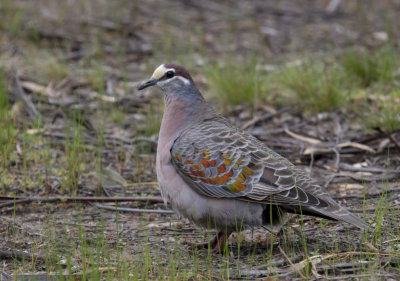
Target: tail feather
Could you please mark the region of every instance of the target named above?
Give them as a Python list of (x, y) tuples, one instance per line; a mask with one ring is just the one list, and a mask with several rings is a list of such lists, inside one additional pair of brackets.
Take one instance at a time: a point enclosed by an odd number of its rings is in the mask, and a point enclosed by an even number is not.
[[(301, 207), (299, 206), (289, 206), (291, 207), (285, 206), (281, 208), (285, 209), (288, 212), (290, 212), (298, 214), (316, 216), (322, 218), (346, 222), (359, 228), (363, 230), (366, 229), (366, 226), (362, 220), (357, 216), (350, 212), (350, 211), (334, 202), (334, 204), (327, 208), (322, 208), (306, 206)], [(329, 203), (332, 203), (331, 199)]]
[(339, 210), (329, 211), (320, 210), (316, 211), (322, 214), (331, 218), (339, 221), (343, 221), (353, 225), (363, 230), (366, 229), (366, 225), (364, 223), (359, 217), (355, 215), (345, 208), (340, 206)]

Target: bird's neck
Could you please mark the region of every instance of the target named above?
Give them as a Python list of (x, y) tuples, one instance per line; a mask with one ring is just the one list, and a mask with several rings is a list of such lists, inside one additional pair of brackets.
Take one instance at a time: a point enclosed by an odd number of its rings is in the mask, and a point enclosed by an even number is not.
[(165, 95), (165, 108), (161, 126), (159, 134), (159, 140), (158, 142), (159, 148), (167, 145), (171, 146), (173, 142), (179, 135), (183, 130), (195, 122), (200, 121), (202, 115), (204, 117), (209, 110), (211, 115), (214, 110), (209, 107), (201, 96), (197, 99), (185, 99), (180, 96), (176, 95)]

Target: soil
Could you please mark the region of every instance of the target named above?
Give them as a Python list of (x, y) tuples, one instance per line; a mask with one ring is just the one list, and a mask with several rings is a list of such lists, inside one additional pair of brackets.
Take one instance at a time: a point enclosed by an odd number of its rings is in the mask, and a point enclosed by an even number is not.
[[(6, 1), (0, 7), (4, 14), (8, 5), (22, 12), (14, 29), (10, 22), (16, 22), (17, 11), (7, 25), (8, 30), (0, 35), (0, 58), (9, 92), (13, 126), (17, 132), (10, 150), (10, 156), (0, 172), (3, 181), (0, 196), (0, 280), (43, 278), (58, 279), (44, 273), (54, 257), (62, 268), (66, 265), (65, 257), (72, 256), (77, 280), (84, 279), (80, 274), (84, 265), (82, 240), (94, 247), (101, 232), (107, 248), (111, 249), (107, 256), (116, 263), (117, 257), (132, 261), (141, 260), (147, 251), (155, 264), (151, 274), (145, 272), (140, 279), (160, 279), (164, 271), (171, 273), (170, 257), (177, 253), (176, 264), (177, 271), (186, 271), (193, 267), (193, 252), (183, 241), (204, 242), (215, 231), (205, 231), (171, 213), (156, 213), (167, 209), (162, 202), (120, 202), (116, 204), (103, 202), (71, 201), (33, 202), (29, 199), (40, 197), (160, 197), (155, 175), (156, 129), (162, 114), (162, 101), (157, 91), (136, 92), (136, 85), (150, 75), (152, 70), (166, 59), (186, 64), (205, 95), (210, 98), (202, 71), (205, 64), (256, 56), (261, 67), (266, 69), (279, 63), (292, 62), (304, 55), (321, 58), (350, 48), (368, 49), (391, 42), (398, 45), (400, 41), (399, 1), (153, 1), (67, 1), (63, 4), (42, 0), (32, 1)], [(395, 280), (399, 278), (398, 234), (400, 197), (400, 168), (399, 132), (366, 131), (357, 121), (357, 113), (343, 110), (320, 114), (306, 114), (291, 104), (286, 111), (277, 105), (263, 105), (254, 109), (246, 106), (226, 107), (221, 109), (238, 127), (243, 127), (275, 150), (303, 168), (325, 188), (333, 198), (363, 218), (371, 228), (365, 240), (359, 230), (346, 224), (309, 217), (290, 216), (282, 231), (257, 228), (231, 235), (226, 255), (199, 252), (199, 270), (196, 276), (179, 277), (183, 279), (287, 279), (360, 279)], [(310, 257), (320, 258), (331, 262), (316, 262), (308, 269), (300, 266)], [(5, 206), (10, 200), (3, 196), (19, 196), (27, 200)], [(52, 68), (48, 54), (56, 58), (61, 67)], [(77, 123), (82, 125), (77, 139), (72, 128)], [(31, 115), (40, 119), (40, 126), (32, 125)], [(72, 147), (79, 147), (79, 153), (73, 154)], [(267, 265), (281, 270), (268, 270)], [(72, 140), (79, 142), (71, 147)], [(71, 169), (70, 164), (80, 168)]]

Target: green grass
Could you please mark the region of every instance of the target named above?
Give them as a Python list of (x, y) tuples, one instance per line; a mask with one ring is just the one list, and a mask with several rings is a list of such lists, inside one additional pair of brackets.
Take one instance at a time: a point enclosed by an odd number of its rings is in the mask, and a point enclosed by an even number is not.
[(75, 195), (78, 190), (79, 181), (81, 173), (84, 167), (84, 161), (82, 161), (82, 155), (84, 151), (83, 147), (84, 143), (82, 139), (82, 126), (77, 122), (73, 122), (71, 126), (67, 126), (66, 131), (65, 153), (67, 165), (66, 173), (64, 177), (64, 182), (63, 186), (70, 194)]
[(319, 62), (306, 61), (299, 66), (291, 66), (285, 67), (276, 73), (275, 76), (281, 89), (288, 91), (288, 95), (282, 95), (285, 100), (281, 103), (297, 104), (302, 106), (305, 111), (318, 113), (321, 112), (330, 111), (340, 107), (347, 102), (350, 92), (350, 87), (342, 73), (338, 67), (329, 65)]
[[(281, 247), (288, 257), (337, 254), (337, 256), (324, 260), (319, 264), (328, 265), (344, 262), (374, 261), (357, 272), (379, 280), (377, 273), (386, 269), (377, 262), (386, 254), (396, 259), (400, 254), (399, 239), (399, 211), (388, 202), (389, 197), (382, 196), (378, 201), (373, 220), (372, 236), (362, 232), (360, 240), (357, 233), (334, 231), (341, 226), (328, 221), (301, 220), (292, 227), (286, 226), (282, 235), (270, 235), (264, 230), (260, 244), (246, 240), (243, 233), (230, 240), (230, 247), (226, 247), (223, 255), (217, 256), (190, 251), (179, 242), (185, 238), (203, 240), (201, 234), (175, 226), (176, 218), (101, 211), (88, 205), (48, 204), (19, 205), (19, 209), (12, 215), (1, 209), (0, 228), (4, 228), (3, 218), (12, 217), (11, 222), (5, 226), (5, 244), (15, 250), (25, 250), (29, 253), (40, 253), (46, 258), (44, 268), (28, 260), (15, 259), (12, 270), (15, 276), (24, 273), (43, 271), (49, 276), (55, 274), (54, 280), (99, 280), (227, 280), (231, 278), (255, 279), (247, 273), (257, 265), (264, 271), (275, 260), (284, 259), (277, 246)], [(60, 125), (49, 122), (56, 107), (45, 101), (38, 108), (44, 116), (48, 131), (60, 129), (67, 137), (63, 139), (26, 134), (27, 129), (40, 127), (26, 120), (22, 102), (9, 103), (7, 82), (0, 71), (0, 180), (3, 193), (9, 191), (19, 193), (27, 191), (31, 194), (47, 194), (46, 186), (51, 186), (51, 194), (102, 194), (101, 182), (94, 171), (111, 165), (138, 185), (146, 176), (154, 180), (154, 155), (144, 159), (142, 153), (155, 153), (148, 148), (140, 150), (138, 145), (131, 145), (133, 152), (121, 144), (119, 150), (107, 144), (104, 135), (124, 130), (133, 136), (154, 136), (159, 132), (162, 104), (153, 103), (143, 110), (144, 118), (127, 128), (120, 124), (127, 115), (122, 106), (88, 98), (90, 105), (84, 111), (98, 129), (93, 142), (87, 143), (83, 139), (89, 132), (82, 125), (83, 116), (72, 110), (72, 116), (66, 116)], [(260, 104), (270, 97), (269, 82), (284, 99), (268, 99), (273, 105), (301, 104), (307, 112), (323, 112), (342, 108), (362, 112), (359, 122), (371, 128), (378, 127), (389, 132), (400, 127), (400, 94), (396, 73), (398, 63), (396, 50), (383, 48), (376, 51), (357, 52), (353, 50), (329, 64), (319, 59), (296, 67), (283, 67), (268, 76), (259, 70), (256, 59), (241, 60), (198, 70), (196, 74), (205, 74), (209, 90), (220, 104), (227, 106), (244, 104), (250, 107)], [(97, 52), (79, 63), (63, 61), (64, 50), (55, 51), (51, 42), (33, 47), (23, 40), (33, 36), (26, 27), (24, 17), (35, 19), (35, 15), (16, 7), (11, 0), (0, 4), (0, 29), (8, 34), (24, 54), (20, 65), (25, 76), (40, 84), (56, 83), (67, 77), (87, 79), (88, 90), (104, 94), (106, 78), (118, 81), (118, 74), (109, 73), (109, 66), (119, 69), (126, 67), (124, 48), (125, 44), (115, 40), (110, 44), (118, 57), (117, 63), (101, 48), (111, 41), (104, 38), (114, 32), (93, 32), (83, 47)], [(169, 16), (162, 20), (160, 36), (155, 42), (152, 56), (162, 61), (175, 60), (194, 70), (193, 55), (207, 44), (193, 44), (195, 38), (190, 30), (178, 34), (169, 28)], [(109, 16), (117, 21), (121, 18), (115, 9), (104, 9), (104, 14), (97, 14), (98, 5), (86, 5), (85, 0), (75, 2), (100, 19)], [(310, 261), (295, 276), (315, 279)], [(233, 19), (226, 43), (230, 43), (240, 29)], [(364, 242), (369, 242), (383, 253), (377, 253), (363, 248)], [(205, 28), (196, 25), (198, 39), (208, 36)], [(343, 254), (361, 249), (367, 252), (361, 255)], [(327, 279), (334, 273), (327, 269), (321, 274)], [(137, 75), (127, 72), (125, 79), (136, 79)], [(368, 94), (358, 101), (355, 96), (361, 92)], [(70, 15), (60, 9), (60, 15), (66, 18)], [(274, 279), (279, 274), (271, 273), (268, 278)], [(35, 103), (44, 97), (33, 97)], [(28, 212), (24, 211), (25, 206), (33, 210)], [(211, 52), (199, 57), (205, 59)], [(129, 59), (129, 65), (138, 63)], [(130, 225), (139, 221), (141, 226)], [(385, 225), (389, 221), (392, 227)]]
[(151, 136), (157, 134), (158, 134), (161, 125), (162, 115), (159, 111), (160, 108), (156, 104), (150, 103), (150, 104), (147, 108), (145, 114), (144, 125), (142, 130), (142, 134), (146, 136)]
[(111, 109), (109, 116), (110, 121), (117, 124), (121, 124), (121, 122), (125, 120), (126, 116), (126, 114), (116, 106), (113, 106)]
[(44, 50), (36, 50), (32, 47), (25, 55), (27, 62), (28, 66), (28, 70), (32, 72), (32, 75), (36, 77), (41, 83), (58, 82), (65, 78), (69, 76), (69, 70), (68, 66), (65, 61), (61, 57), (61, 52), (51, 52)]
[(264, 79), (257, 67), (257, 62), (255, 56), (250, 59), (239, 62), (228, 62), (226, 65), (222, 66), (218, 64), (212, 67), (202, 69), (209, 85), (209, 90), (215, 99), (222, 105), (237, 105), (244, 104), (251, 105), (259, 100), (263, 94), (264, 86)]
[[(304, 59), (300, 66), (283, 66), (270, 74), (263, 74), (257, 70), (255, 59), (249, 60), (244, 63), (238, 62), (228, 62), (223, 68), (218, 64), (213, 67), (205, 68), (203, 72), (209, 84), (209, 91), (219, 103), (224, 106), (244, 104), (249, 105), (258, 104), (271, 94), (271, 87), (280, 94), (277, 99), (269, 99), (270, 103), (280, 106), (290, 104), (300, 105), (305, 112), (312, 113), (328, 112), (340, 108), (358, 110), (352, 103), (354, 95), (361, 90), (370, 88), (373, 96), (379, 97), (374, 91), (380, 91), (380, 87), (387, 85), (396, 85), (400, 80), (397, 72), (399, 65), (399, 56), (394, 48), (387, 46), (379, 49), (366, 52), (347, 51), (336, 59), (339, 63), (326, 62), (319, 59), (314, 60)], [(380, 99), (373, 103), (366, 112), (373, 112), (372, 123), (391, 129), (398, 127), (398, 107), (396, 86), (392, 86), (391, 92), (386, 94), (386, 98)]]
[(98, 58), (91, 60), (89, 64), (90, 68), (84, 74), (85, 78), (91, 86), (95, 91), (101, 94), (104, 94), (105, 86), (104, 72), (102, 64), (102, 59), (103, 58), (99, 57)]
[(21, 24), (21, 18), (24, 12), (21, 8), (18, 8), (14, 1), (2, 1), (2, 3), (0, 3), (0, 15), (2, 19), (1, 21), (0, 19), (0, 30), (6, 31), (11, 37), (17, 37), (21, 33), (23, 29)]
[(378, 128), (386, 132), (391, 132), (400, 128), (400, 89), (394, 89), (387, 93), (380, 91), (375, 92), (377, 93), (370, 94), (365, 103), (364, 109), (361, 115), (363, 119), (364, 124), (367, 129), (374, 129)]
[[(215, 255), (190, 250), (179, 242), (184, 238), (193, 239), (190, 231), (186, 231), (175, 217), (155, 218), (145, 214), (140, 215), (92, 209), (80, 204), (57, 211), (50, 204), (41, 207), (56, 212), (39, 220), (40, 235), (27, 236), (28, 243), (16, 234), (21, 227), (25, 228), (27, 223), (17, 212), (14, 216), (17, 224), (7, 224), (7, 242), (14, 250), (27, 249), (28, 253), (34, 252), (45, 258), (45, 269), (28, 260), (14, 259), (14, 277), (31, 272), (41, 272), (49, 276), (54, 276), (54, 280), (104, 280), (208, 280), (212, 279), (227, 280), (234, 278), (254, 279), (254, 275), (248, 277), (248, 272), (256, 266), (261, 270), (269, 270), (272, 262), (283, 258), (282, 251), (290, 258), (301, 255), (301, 262), (308, 257), (320, 255), (321, 259), (315, 266), (327, 266), (342, 263), (353, 263), (355, 268), (358, 262), (367, 261), (372, 263), (359, 270), (354, 274), (369, 274), (375, 277), (380, 268), (378, 261), (391, 255), (394, 259), (400, 255), (400, 249), (398, 245), (399, 227), (390, 228), (382, 226), (392, 220), (396, 224), (399, 217), (398, 210), (390, 208), (387, 194), (383, 194), (378, 200), (374, 219), (375, 225), (370, 234), (348, 231), (329, 232), (331, 223), (327, 229), (325, 220), (314, 222), (300, 218), (292, 222), (294, 226), (286, 225), (281, 235), (273, 235), (264, 230), (263, 240), (269, 236), (263, 244), (255, 244), (258, 238), (254, 237), (252, 242), (245, 241), (240, 233), (237, 239), (231, 238), (229, 244), (237, 247), (226, 247), (223, 255)], [(300, 266), (297, 273), (290, 275), (308, 279), (315, 278), (312, 265), (310, 261)], [(364, 246), (366, 241), (375, 246), (379, 252), (372, 251)], [(326, 278), (332, 275), (332, 271), (327, 269), (321, 275)], [(278, 278), (279, 273), (271, 273), (267, 276)], [(382, 246), (390, 242), (390, 252)], [(281, 270), (286, 267), (282, 266), (274, 269)], [(161, 221), (165, 226), (158, 225)], [(357, 246), (359, 239), (361, 247)]]
[[(6, 166), (11, 156), (11, 153), (15, 145), (15, 141), (16, 131), (13, 126), (13, 121), (11, 117), (10, 111), (10, 107), (8, 99), (8, 92), (3, 75), (3, 71), (4, 70), (0, 69), (0, 165), (2, 171)], [(0, 171), (0, 176), (3, 176), (1, 172)]]
[[(79, 217), (78, 222), (72, 224), (67, 218), (63, 223), (48, 223), (45, 230), (48, 241), (43, 241), (46, 245), (46, 271), (48, 275), (56, 273), (61, 277), (66, 274), (69, 281), (79, 276), (83, 280), (111, 280), (127, 278), (123, 280), (139, 280), (143, 279), (150, 280), (187, 280), (187, 278), (194, 278), (203, 272), (191, 266), (193, 261), (204, 260), (195, 254), (189, 254), (180, 247), (176, 241), (172, 248), (163, 249), (159, 243), (155, 243), (155, 239), (161, 239), (160, 233), (156, 234), (146, 227), (147, 222), (142, 220), (142, 226), (136, 230), (137, 237), (132, 252), (127, 247), (124, 235), (121, 236), (118, 218), (120, 214), (116, 213), (112, 221), (114, 231), (110, 231), (110, 217), (107, 222), (103, 219), (105, 215), (102, 211), (98, 224), (88, 227)], [(24, 261), (16, 261), (17, 266), (28, 268), (34, 265), (29, 265)], [(213, 275), (220, 274), (209, 267), (207, 271)], [(207, 256), (205, 261), (209, 263), (211, 256)], [(177, 231), (173, 236), (179, 239)], [(227, 276), (224, 268), (222, 276)], [(204, 277), (199, 280), (208, 280)], [(20, 273), (17, 268), (16, 274)]]
[(395, 71), (398, 70), (400, 57), (397, 50), (390, 46), (386, 46), (379, 49), (367, 52), (368, 51), (360, 51), (352, 50), (344, 54), (340, 62), (348, 78), (353, 79), (361, 87), (367, 87), (371, 86), (375, 83), (386, 83), (391, 82), (398, 78), (398, 73), (396, 79)]

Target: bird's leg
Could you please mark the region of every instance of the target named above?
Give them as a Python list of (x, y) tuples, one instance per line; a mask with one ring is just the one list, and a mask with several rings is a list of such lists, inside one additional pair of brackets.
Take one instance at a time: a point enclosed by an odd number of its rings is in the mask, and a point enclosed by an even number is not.
[(212, 253), (216, 254), (217, 253), (222, 253), (225, 245), (232, 231), (220, 231), (213, 240), (215, 240), (214, 245), (213, 247), (212, 245)]
[(218, 234), (213, 237), (210, 241), (202, 243), (194, 243), (186, 241), (184, 243), (194, 249), (201, 249), (208, 248), (208, 245), (210, 245), (210, 249), (211, 247), (213, 253), (220, 253), (222, 252), (227, 240), (232, 232), (233, 231), (219, 231)]

